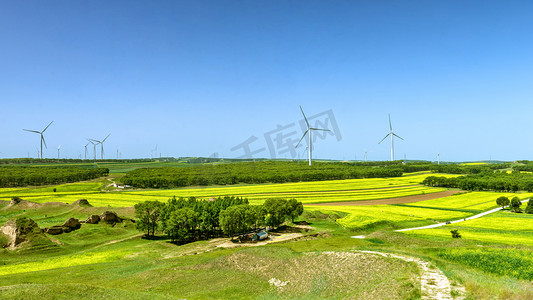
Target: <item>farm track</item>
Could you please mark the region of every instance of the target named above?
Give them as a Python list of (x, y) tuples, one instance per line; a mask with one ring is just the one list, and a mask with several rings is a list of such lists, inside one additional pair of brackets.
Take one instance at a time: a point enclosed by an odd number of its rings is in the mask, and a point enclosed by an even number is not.
[(337, 202), (313, 203), (305, 203), (304, 206), (359, 206), (378, 205), (399, 204), (410, 203), (441, 198), (451, 196), (461, 191), (445, 191), (443, 192), (438, 192), (426, 194), (409, 196), (394, 198), (381, 199), (371, 200), (351, 201)]
[(430, 263), (422, 260), (418, 258), (399, 255), (374, 251), (354, 250), (355, 252), (371, 254), (395, 258), (410, 262), (415, 262), (422, 271), (421, 278), (421, 285), (422, 299), (442, 300), (453, 299), (464, 299), (465, 288), (457, 283), (454, 288), (455, 292), (459, 293), (459, 296), (455, 297), (451, 295), (452, 290), (451, 285), (449, 280), (439, 268), (430, 268)]

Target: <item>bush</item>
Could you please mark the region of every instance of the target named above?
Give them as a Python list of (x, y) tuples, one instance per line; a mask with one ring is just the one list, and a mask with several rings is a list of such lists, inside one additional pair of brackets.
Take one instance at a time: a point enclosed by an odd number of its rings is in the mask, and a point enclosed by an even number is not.
[(452, 238), (461, 238), (461, 234), (459, 233), (457, 229), (453, 230), (450, 231), (452, 235)]

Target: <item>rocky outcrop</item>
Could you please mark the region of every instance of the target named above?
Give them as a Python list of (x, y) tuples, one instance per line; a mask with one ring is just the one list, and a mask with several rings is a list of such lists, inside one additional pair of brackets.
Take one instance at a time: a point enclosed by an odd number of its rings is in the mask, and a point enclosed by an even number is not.
[(12, 219), (5, 223), (0, 229), (0, 234), (6, 236), (7, 242), (3, 247), (11, 249), (15, 249), (24, 244), (31, 241), (38, 237), (44, 237), (42, 230), (39, 227), (36, 222), (29, 218), (21, 217), (23, 218)]
[(68, 219), (61, 225), (55, 225), (48, 228), (44, 228), (43, 230), (48, 234), (55, 235), (63, 233), (68, 233), (75, 230), (79, 229), (81, 226), (81, 224), (79, 220), (75, 218), (72, 217)]
[(45, 228), (44, 230), (47, 234), (56, 235), (63, 233), (63, 227), (61, 226), (55, 225), (57, 226), (52, 226), (48, 228)]
[(92, 215), (89, 217), (84, 221), (82, 222), (89, 224), (97, 224), (100, 220), (100, 216), (96, 215)]
[(92, 207), (92, 206), (88, 201), (87, 199), (79, 199), (72, 203), (73, 206), (88, 207)]
[(6, 206), (10, 208), (25, 209), (31, 209), (38, 208), (42, 206), (42, 204), (37, 203), (29, 201), (24, 200), (18, 197), (12, 197), (12, 198), (8, 206)]
[(63, 225), (62, 226), (64, 227), (68, 227), (72, 229), (72, 230), (79, 229), (81, 226), (81, 224), (78, 219), (74, 218), (70, 217), (72, 218), (67, 219)]
[(106, 223), (111, 224), (122, 222), (122, 218), (118, 217), (116, 213), (109, 211), (105, 211), (100, 215), (100, 219), (101, 221)]

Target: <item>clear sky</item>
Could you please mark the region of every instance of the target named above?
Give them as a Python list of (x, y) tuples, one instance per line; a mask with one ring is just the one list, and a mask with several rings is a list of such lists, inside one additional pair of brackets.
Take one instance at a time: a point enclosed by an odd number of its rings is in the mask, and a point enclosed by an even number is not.
[(45, 133), (48, 146), (44, 157), (57, 157), (57, 147), (61, 144), (61, 157), (76, 158), (84, 154), (85, 138), (101, 139), (112, 133), (105, 145), (106, 157), (115, 159), (118, 148), (124, 158), (150, 157), (155, 145), (162, 156), (201, 156), (238, 157), (244, 155), (244, 149), (236, 146), (251, 140), (250, 151), (258, 151), (255, 157), (288, 157), (305, 155), (303, 146), (296, 153), (289, 149), (302, 136), (300, 104), (308, 116), (329, 112), (329, 118), (311, 122), (313, 126), (338, 127), (332, 133), (314, 143), (314, 157), (334, 159), (363, 159), (366, 150), (369, 160), (390, 160), (390, 140), (378, 143), (389, 131), (388, 116), (390, 112), (394, 129), (405, 141), (395, 140), (396, 158), (435, 160), (438, 152), (445, 161), (533, 159), (533, 1), (370, 1), (66, 1), (0, 1), (0, 100), (2, 109), (0, 127), (0, 157), (36, 157), (40, 137), (21, 129), (42, 130), (51, 120), (55, 121)]

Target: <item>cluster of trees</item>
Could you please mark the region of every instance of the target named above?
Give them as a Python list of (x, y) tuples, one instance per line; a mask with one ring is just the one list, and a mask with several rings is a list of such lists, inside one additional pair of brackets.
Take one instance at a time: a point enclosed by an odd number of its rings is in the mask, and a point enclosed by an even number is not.
[(523, 164), (521, 165), (515, 165), (512, 167), (514, 171), (518, 171), (533, 172), (533, 162), (527, 161), (518, 161)]
[(469, 165), (457, 164), (439, 164), (441, 165), (432, 164), (429, 170), (436, 173), (459, 174), (478, 174), (490, 172), (496, 170), (506, 169), (510, 167), (510, 163), (494, 163), (492, 164)]
[[(499, 170), (508, 168), (512, 165), (505, 163), (477, 164), (472, 165), (455, 163), (445, 163), (437, 164), (426, 161), (418, 161), (406, 163), (405, 161), (383, 161), (361, 162), (354, 163), (358, 166), (389, 167), (393, 166), (400, 169), (404, 172), (408, 173), (411, 172), (430, 171), (436, 173), (459, 174), (477, 174), (493, 170)], [(530, 166), (533, 171), (533, 164)]]
[(263, 205), (250, 205), (246, 198), (232, 197), (227, 196), (217, 198), (212, 201), (200, 200), (193, 197), (187, 198), (170, 198), (167, 203), (156, 201), (145, 201), (135, 205), (136, 225), (139, 230), (146, 232), (148, 236), (154, 236), (156, 231), (161, 231), (168, 235), (173, 242), (183, 243), (226, 235), (232, 236), (238, 233), (242, 234), (266, 226), (277, 227), (288, 219), (292, 220), (303, 213), (303, 204), (293, 199), (288, 200), (280, 198), (267, 199)]
[(504, 172), (497, 172), (491, 171), (478, 174), (465, 175), (453, 178), (448, 178), (440, 176), (427, 176), (422, 183), (427, 186), (455, 188), (472, 191), (488, 191), (511, 192), (524, 191), (533, 192), (533, 174), (514, 172), (510, 173)]
[(79, 167), (64, 167), (36, 166), (0, 166), (0, 187), (19, 187), (33, 185), (46, 185), (82, 181), (96, 178), (108, 175), (110, 169), (104, 168), (96, 168), (86, 169)]
[(401, 176), (404, 172), (398, 167), (366, 167), (356, 166), (352, 163), (330, 162), (317, 162), (310, 166), (304, 163), (284, 161), (262, 161), (260, 162), (246, 162), (226, 164), (204, 165), (185, 167), (143, 168), (130, 171), (120, 180), (125, 184), (141, 188), (165, 188), (198, 185), (228, 185), (242, 183), (254, 184), (271, 182), (276, 183), (346, 179), (396, 177)]
[[(509, 198), (505, 196), (500, 196), (502, 197), (497, 198), (496, 203), (503, 208), (506, 206), (510, 206), (509, 207), (512, 211), (517, 213), (521, 211), (520, 207), (522, 203), (518, 197), (513, 197), (510, 201)], [(529, 200), (524, 212), (528, 214), (533, 214), (533, 201)]]

